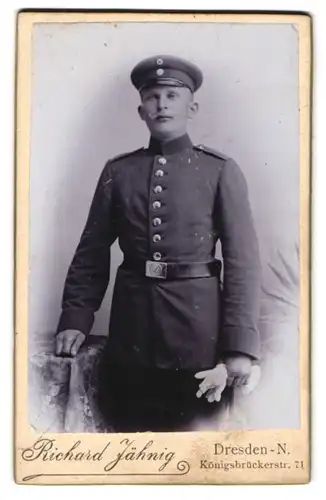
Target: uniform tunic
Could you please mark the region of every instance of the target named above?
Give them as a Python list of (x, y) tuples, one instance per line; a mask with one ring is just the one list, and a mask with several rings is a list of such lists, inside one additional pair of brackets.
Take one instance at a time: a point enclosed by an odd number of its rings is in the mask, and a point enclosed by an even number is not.
[[(220, 357), (229, 352), (244, 353), (255, 359), (259, 357), (259, 338), (257, 323), (259, 310), (260, 268), (258, 245), (251, 212), (246, 182), (240, 169), (232, 159), (208, 148), (193, 146), (188, 134), (166, 143), (151, 138), (149, 146), (108, 161), (99, 179), (86, 224), (67, 275), (58, 330), (77, 329), (88, 335), (93, 324), (95, 312), (99, 309), (108, 284), (110, 272), (110, 247), (117, 238), (124, 257), (122, 265), (118, 268), (112, 302), (108, 340), (104, 350), (105, 363), (126, 366), (187, 370), (196, 371), (214, 367)], [(221, 240), (223, 261), (223, 292), (219, 276), (165, 280), (145, 277), (146, 261), (173, 263), (206, 263), (214, 260), (216, 243)]]

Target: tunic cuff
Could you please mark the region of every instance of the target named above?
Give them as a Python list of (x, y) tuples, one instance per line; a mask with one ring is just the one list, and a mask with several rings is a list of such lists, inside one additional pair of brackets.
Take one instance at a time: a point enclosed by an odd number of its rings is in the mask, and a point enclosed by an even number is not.
[(86, 335), (88, 335), (93, 325), (94, 321), (94, 313), (91, 311), (83, 309), (71, 309), (67, 310), (64, 310), (61, 315), (58, 324), (57, 333), (69, 329), (79, 330)]
[(259, 334), (257, 330), (252, 329), (248, 328), (232, 327), (224, 327), (222, 331), (221, 339), (220, 344), (220, 349), (223, 354), (230, 351), (239, 353), (244, 354), (249, 356), (255, 360), (258, 360), (260, 356), (260, 343)]

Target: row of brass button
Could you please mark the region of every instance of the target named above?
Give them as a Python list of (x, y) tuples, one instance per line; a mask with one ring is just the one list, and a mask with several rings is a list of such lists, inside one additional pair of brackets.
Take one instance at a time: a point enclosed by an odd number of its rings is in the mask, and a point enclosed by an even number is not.
[[(152, 205), (153, 209), (155, 210), (161, 208), (162, 205), (160, 201), (156, 200), (155, 200)], [(160, 226), (162, 222), (160, 218), (156, 216), (153, 220), (153, 224), (155, 227)], [(159, 169), (155, 171), (154, 175), (157, 177), (163, 177), (165, 172), (161, 169)], [(153, 257), (154, 260), (157, 261), (161, 260), (162, 256), (160, 252), (154, 252)], [(163, 189), (161, 185), (158, 185), (153, 188), (155, 194), (157, 194), (161, 193)], [(159, 234), (154, 234), (152, 239), (154, 243), (161, 241), (161, 235)], [(158, 163), (164, 166), (167, 162), (166, 158), (162, 157), (158, 158)]]

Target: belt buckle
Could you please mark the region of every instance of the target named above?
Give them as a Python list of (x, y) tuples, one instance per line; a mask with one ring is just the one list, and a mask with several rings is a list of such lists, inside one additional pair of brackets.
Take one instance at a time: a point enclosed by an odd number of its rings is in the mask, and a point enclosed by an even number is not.
[(162, 262), (150, 261), (146, 261), (146, 271), (145, 273), (146, 277), (162, 279), (166, 279), (167, 275), (167, 263)]

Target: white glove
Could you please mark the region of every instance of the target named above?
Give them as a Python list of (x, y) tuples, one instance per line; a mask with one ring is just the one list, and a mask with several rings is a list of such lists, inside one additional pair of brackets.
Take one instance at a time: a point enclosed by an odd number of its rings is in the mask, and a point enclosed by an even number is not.
[(196, 397), (199, 398), (206, 393), (206, 397), (209, 402), (220, 401), (222, 393), (225, 388), (227, 384), (228, 373), (225, 365), (221, 363), (216, 366), (215, 368), (196, 373), (195, 378), (204, 380), (199, 384), (199, 388), (196, 394)]

